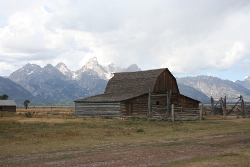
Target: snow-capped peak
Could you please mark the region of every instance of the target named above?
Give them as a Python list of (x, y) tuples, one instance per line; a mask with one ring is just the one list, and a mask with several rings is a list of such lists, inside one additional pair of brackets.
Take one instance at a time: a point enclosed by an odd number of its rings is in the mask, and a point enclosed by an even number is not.
[(62, 62), (58, 63), (55, 67), (56, 68), (63, 74), (66, 76), (67, 76), (68, 79), (72, 79), (73, 72), (67, 68), (67, 66), (63, 63)]
[(106, 80), (107, 78), (105, 73), (107, 73), (106, 69), (98, 63), (97, 59), (98, 58), (94, 57), (90, 59), (86, 62), (86, 63), (80, 70), (76, 71), (75, 77), (77, 77), (81, 75), (83, 73), (87, 71), (91, 70), (97, 73), (98, 75), (101, 79), (105, 79)]
[(70, 71), (65, 64), (60, 62), (61, 63), (58, 63), (55, 67), (64, 74), (69, 73), (67, 72), (71, 72)]
[(86, 62), (98, 62), (97, 59), (97, 57), (93, 57), (91, 58)]
[(84, 67), (88, 69), (92, 69), (97, 68), (95, 67), (99, 65), (99, 64), (96, 57), (92, 57), (94, 58), (90, 58), (86, 63), (84, 66)]
[(250, 80), (250, 76), (246, 76), (245, 79), (246, 80)]

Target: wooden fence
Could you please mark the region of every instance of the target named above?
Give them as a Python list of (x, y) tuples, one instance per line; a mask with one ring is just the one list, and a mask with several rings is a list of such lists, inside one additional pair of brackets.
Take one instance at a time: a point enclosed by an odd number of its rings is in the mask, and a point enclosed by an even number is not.
[[(215, 101), (213, 97), (211, 97), (211, 113), (214, 115), (223, 115), (223, 118), (226, 118), (227, 115), (240, 115), (246, 117), (249, 115), (250, 110), (250, 106), (246, 104), (245, 100), (244, 102), (243, 96), (240, 95), (239, 97), (231, 98), (226, 97), (226, 95), (223, 99), (222, 97), (218, 98), (217, 102)], [(228, 104), (227, 101), (229, 100), (235, 100), (235, 104), (232, 103)]]
[(224, 109), (219, 105), (215, 107), (214, 107), (210, 104), (205, 104), (203, 105), (204, 115), (218, 116), (219, 115), (223, 116), (224, 120), (227, 116), (234, 116), (238, 117), (240, 116), (245, 117), (249, 117), (250, 115), (250, 104), (246, 104), (242, 105), (240, 104), (234, 105), (236, 104), (227, 104), (225, 108), (224, 106)]
[[(162, 119), (166, 119), (174, 121), (189, 120), (200, 120), (202, 119), (202, 115), (203, 105), (200, 106), (200, 108), (192, 108), (176, 107), (172, 104), (170, 109), (170, 115), (166, 113), (160, 112), (152, 111), (149, 116), (153, 118)], [(165, 110), (166, 112), (166, 109)]]
[(171, 113), (171, 118), (173, 122), (177, 120), (201, 120), (202, 118), (202, 107), (203, 109), (202, 105), (200, 108), (188, 108), (178, 107), (174, 107), (174, 104), (172, 104)]

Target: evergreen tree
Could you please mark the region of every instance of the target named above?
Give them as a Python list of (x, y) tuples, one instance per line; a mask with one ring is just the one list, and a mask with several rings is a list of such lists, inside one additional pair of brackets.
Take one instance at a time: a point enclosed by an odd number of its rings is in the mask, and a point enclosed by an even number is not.
[(31, 102), (29, 100), (25, 100), (24, 103), (23, 103), (26, 109), (28, 108), (28, 104)]

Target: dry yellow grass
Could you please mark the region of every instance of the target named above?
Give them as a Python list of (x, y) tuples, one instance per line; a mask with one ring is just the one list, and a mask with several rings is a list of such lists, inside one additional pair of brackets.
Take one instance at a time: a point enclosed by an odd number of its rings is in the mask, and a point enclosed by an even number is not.
[[(38, 154), (43, 153), (67, 151), (107, 147), (118, 146), (124, 146), (134, 144), (141, 144), (168, 141), (173, 141), (182, 139), (197, 138), (216, 135), (245, 134), (250, 134), (250, 118), (246, 118), (223, 120), (215, 120), (191, 121), (175, 122), (143, 119), (139, 120), (112, 119), (90, 118), (78, 118), (73, 116), (53, 114), (36, 114), (31, 118), (26, 118), (24, 114), (0, 113), (0, 157), (13, 157), (23, 155)], [(206, 167), (206, 158), (216, 159), (217, 157), (210, 156), (203, 158), (203, 157), (184, 162), (193, 166), (198, 165), (200, 161)], [(230, 156), (223, 156), (224, 155), (218, 157), (225, 159), (230, 158)], [(249, 153), (249, 148), (244, 148), (243, 149)], [(237, 151), (228, 155), (239, 154)], [(243, 152), (240, 148), (238, 151)], [(242, 155), (243, 159), (246, 154)]]
[(39, 108), (35, 107), (29, 107), (28, 109), (22, 108), (17, 108), (17, 109), (16, 113), (19, 114), (23, 114), (29, 112), (36, 115), (45, 115), (47, 114), (60, 115), (58, 114), (63, 115), (73, 115), (75, 111), (75, 108), (73, 107), (43, 107)]

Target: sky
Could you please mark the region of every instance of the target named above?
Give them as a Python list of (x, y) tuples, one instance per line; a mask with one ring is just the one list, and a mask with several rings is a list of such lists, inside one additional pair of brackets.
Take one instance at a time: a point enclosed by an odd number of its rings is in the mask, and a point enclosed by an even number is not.
[(177, 77), (208, 75), (230, 80), (242, 80), (250, 74), (250, 0), (244, 0), (21, 0), (0, 0), (0, 76), (8, 76), (13, 72), (28, 63), (34, 63), (43, 67), (48, 64), (55, 65), (62, 61), (71, 70), (79, 70), (91, 57), (96, 57), (101, 65), (107, 65), (111, 63), (123, 68), (135, 63), (143, 70), (162, 68), (167, 68)]

